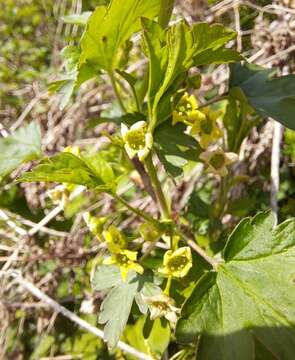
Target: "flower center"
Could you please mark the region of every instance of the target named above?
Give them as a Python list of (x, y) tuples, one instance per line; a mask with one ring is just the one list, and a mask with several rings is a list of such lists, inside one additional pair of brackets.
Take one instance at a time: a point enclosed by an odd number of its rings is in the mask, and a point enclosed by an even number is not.
[(184, 100), (180, 100), (179, 104), (176, 106), (176, 110), (181, 116), (185, 115), (193, 110), (193, 108), (192, 104), (188, 101)]
[(179, 256), (172, 258), (168, 263), (167, 265), (172, 272), (175, 271), (179, 271), (183, 269), (186, 266), (187, 262), (187, 258), (184, 256)]
[(134, 150), (139, 150), (144, 148), (146, 144), (145, 133), (145, 132), (142, 128), (141, 130), (137, 130), (129, 131), (129, 133), (127, 135), (127, 141), (130, 147)]
[(122, 254), (116, 254), (116, 259), (118, 264), (124, 266), (124, 265), (128, 265), (129, 264), (129, 260), (127, 256)]
[(225, 158), (223, 154), (214, 154), (211, 159), (210, 158), (209, 164), (216, 169), (219, 169), (223, 167), (225, 163)]
[(168, 304), (162, 301), (154, 301), (152, 305), (162, 311), (166, 312), (170, 309), (169, 308)]
[(200, 127), (202, 132), (206, 134), (211, 134), (211, 133), (213, 129), (213, 125), (211, 120), (206, 116), (205, 119), (201, 120), (201, 122)]

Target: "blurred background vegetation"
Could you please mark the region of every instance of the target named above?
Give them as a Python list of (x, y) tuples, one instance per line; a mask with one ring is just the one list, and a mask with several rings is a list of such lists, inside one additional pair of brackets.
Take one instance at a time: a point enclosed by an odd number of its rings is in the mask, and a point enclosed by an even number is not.
[[(57, 78), (61, 65), (60, 51), (65, 45), (77, 42), (83, 28), (63, 21), (64, 16), (93, 10), (97, 5), (108, 4), (108, 0), (0, 0), (0, 130), (1, 136), (32, 120), (36, 120), (42, 128), (43, 150), (45, 154), (52, 154), (71, 144), (82, 146), (99, 145), (105, 140), (104, 131), (112, 132), (113, 126), (108, 124), (89, 125), (103, 112), (116, 108), (111, 90), (103, 78), (87, 82), (75, 97), (75, 101), (63, 110), (58, 109), (58, 96), (48, 94), (48, 84)], [(9, 260), (11, 267), (17, 267), (43, 291), (96, 326), (96, 311), (102, 299), (91, 291), (89, 280), (91, 267), (99, 250), (98, 241), (90, 236), (78, 213), (93, 203), (93, 199), (78, 197), (68, 205), (64, 214), (58, 214), (43, 231), (30, 237), (25, 237), (20, 248), (16, 229), (8, 225), (4, 218), (0, 219), (0, 265), (5, 266)], [(103, 343), (91, 334), (84, 332), (12, 283), (0, 278), (0, 358), (13, 360), (32, 359), (47, 359), (58, 355), (62, 359), (118, 359), (131, 358), (118, 351), (109, 354)], [(295, 0), (261, 1), (241, 1), (238, 9), (243, 55), (267, 67), (277, 67), (283, 75), (294, 71), (295, 16)], [(228, 214), (221, 220), (230, 230), (240, 217), (250, 215), (269, 207), (271, 142), (274, 122), (263, 120), (253, 129), (243, 146), (244, 161), (239, 165), (248, 176), (232, 191)], [(0, 182), (0, 207), (17, 226), (29, 229), (49, 213), (53, 206), (46, 194), (49, 185), (37, 184), (14, 185), (11, 180), (31, 165), (26, 165)], [(213, 182), (189, 173), (179, 183), (173, 195), (174, 202), (186, 221), (190, 221), (199, 235), (198, 241), (205, 247), (209, 246), (207, 237), (208, 223), (206, 212), (198, 211), (212, 201)], [(201, 21), (220, 22), (237, 30), (237, 19), (233, 1), (182, 0), (177, 2), (174, 17), (184, 16), (188, 22)], [(281, 182), (279, 193), (280, 221), (295, 215), (295, 133), (290, 130), (285, 130), (280, 174)], [(215, 66), (204, 69), (202, 96), (216, 93), (226, 87), (227, 71), (224, 66)], [(141, 185), (127, 163), (122, 162), (118, 165), (128, 169), (133, 184), (125, 183), (125, 193), (133, 195)], [(113, 212), (114, 204), (108, 199), (100, 199), (94, 208), (103, 213)], [(117, 220), (136, 227), (136, 219), (120, 213)], [(114, 146), (107, 154), (113, 162), (121, 162)], [(136, 339), (134, 327), (132, 336), (126, 331), (125, 337), (132, 343)], [(147, 197), (139, 201), (146, 201), (146, 208), (152, 211), (153, 207)], [(189, 205), (185, 206), (184, 198), (189, 200)], [(135, 50), (132, 56), (136, 59), (137, 54)]]

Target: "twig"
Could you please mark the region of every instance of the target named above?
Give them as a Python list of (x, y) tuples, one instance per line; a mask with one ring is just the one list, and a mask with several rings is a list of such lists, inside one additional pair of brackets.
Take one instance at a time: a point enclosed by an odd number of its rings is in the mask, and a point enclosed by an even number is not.
[(54, 218), (57, 215), (63, 210), (63, 206), (59, 205), (56, 207), (51, 211), (38, 223), (32, 228), (29, 230), (28, 234), (31, 236), (35, 234)]
[(240, 4), (239, 0), (235, 0), (233, 8), (234, 13), (235, 25), (235, 29), (237, 33), (237, 51), (240, 52), (242, 51), (242, 39), (241, 32), (240, 19), (239, 8)]
[(20, 227), (13, 221), (9, 218), (9, 217), (4, 211), (0, 209), (0, 218), (5, 221), (8, 226), (12, 228), (15, 232), (22, 236), (26, 236), (28, 234), (26, 230)]
[[(39, 231), (57, 215), (61, 212), (63, 211), (63, 206), (59, 205), (56, 207), (50, 212), (38, 223), (32, 228), (28, 231), (28, 235), (31, 236), (35, 234)], [(85, 190), (85, 187), (83, 186), (78, 186), (71, 194), (70, 199), (72, 199), (79, 195), (80, 194)]]
[(270, 63), (274, 60), (278, 59), (285, 55), (289, 54), (290, 52), (295, 51), (295, 45), (293, 45), (288, 48), (277, 53), (265, 59), (263, 59), (260, 61), (258, 61), (259, 66), (260, 65), (264, 65)]
[(279, 189), (280, 180), (279, 176), (280, 160), (280, 146), (283, 132), (283, 128), (281, 124), (275, 121), (274, 120), (273, 139), (272, 145), (271, 166), (271, 186), (270, 201), (271, 207), (276, 219), (275, 223), (277, 223), (278, 213), (278, 203), (277, 196)]
[[(87, 331), (100, 338), (104, 340), (104, 332), (101, 330), (93, 326), (51, 298), (44, 293), (33, 284), (24, 278), (22, 276), (17, 270), (12, 270), (7, 272), (0, 271), (0, 275), (13, 277), (17, 283), (41, 301), (45, 303), (55, 311), (61, 314)], [(119, 340), (117, 347), (122, 350), (140, 360), (152, 360), (149, 356), (139, 351), (125, 343)]]
[(12, 132), (18, 128), (30, 112), (37, 103), (47, 94), (47, 89), (46, 91), (39, 94), (32, 99), (21, 114), (11, 127), (10, 130)]

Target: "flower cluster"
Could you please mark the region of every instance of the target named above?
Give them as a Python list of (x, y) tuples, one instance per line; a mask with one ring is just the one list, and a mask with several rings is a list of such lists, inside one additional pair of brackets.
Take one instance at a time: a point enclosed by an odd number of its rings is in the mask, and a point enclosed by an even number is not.
[(205, 162), (206, 171), (220, 176), (224, 176), (228, 174), (227, 166), (238, 160), (238, 156), (233, 153), (225, 153), (222, 148), (218, 148), (212, 151), (206, 149), (212, 144), (215, 144), (222, 137), (223, 133), (218, 124), (218, 121), (221, 115), (221, 111), (215, 111), (207, 107), (199, 107), (197, 101), (193, 95), (189, 96), (186, 92), (180, 100), (173, 112), (173, 125), (179, 122), (181, 122), (187, 125), (187, 132), (192, 136), (196, 137), (202, 149), (207, 150), (200, 154), (200, 159)]
[(129, 250), (127, 248), (128, 243), (123, 233), (118, 229), (115, 226), (111, 225), (108, 229), (103, 232), (104, 237), (108, 248), (112, 255), (104, 260), (103, 264), (114, 264), (119, 266), (121, 273), (122, 278), (125, 282), (128, 272), (132, 270), (142, 274), (144, 270), (142, 266), (136, 262), (137, 260), (137, 252)]

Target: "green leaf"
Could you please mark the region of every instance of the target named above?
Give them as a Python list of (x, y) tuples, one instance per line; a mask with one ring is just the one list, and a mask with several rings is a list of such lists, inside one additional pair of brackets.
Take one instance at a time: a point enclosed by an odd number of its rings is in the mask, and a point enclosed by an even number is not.
[(54, 345), (55, 341), (54, 337), (49, 335), (42, 335), (40, 339), (38, 343), (38, 344), (35, 345), (33, 353), (30, 355), (30, 359), (32, 360), (36, 360), (41, 358), (49, 353), (50, 353), (50, 348)]
[(144, 16), (148, 18), (152, 18), (158, 15), (160, 0), (126, 0), (123, 2), (120, 0), (113, 0), (108, 7), (102, 6), (97, 7), (89, 19), (87, 26), (81, 41), (81, 45), (82, 51), (80, 60), (80, 64), (87, 62), (95, 64), (100, 68), (110, 73), (117, 68), (120, 61), (122, 47), (132, 34), (140, 30), (140, 17)]
[(134, 347), (138, 350), (150, 355), (153, 359), (157, 360), (162, 358), (164, 352), (167, 348), (169, 344), (170, 340), (170, 328), (168, 322), (164, 322), (159, 319), (153, 321), (151, 332), (146, 340), (143, 336), (143, 330), (145, 322), (145, 318), (141, 317), (134, 325), (128, 325), (124, 333), (124, 336), (130, 345)]
[[(175, 91), (185, 77), (186, 73), (191, 67), (206, 64), (222, 63), (240, 60), (240, 56), (235, 52), (224, 47), (227, 42), (235, 37), (235, 32), (217, 24), (211, 26), (206, 23), (198, 23), (190, 27), (183, 21), (166, 29), (162, 29), (160, 25), (153, 21), (144, 18), (142, 22), (144, 30), (144, 41), (145, 51), (149, 59), (149, 78), (148, 101), (150, 116), (153, 118), (151, 127), (154, 128), (159, 120), (157, 119), (164, 119), (168, 116), (158, 115), (158, 109), (163, 101), (167, 103), (170, 99), (173, 92), (171, 88)], [(171, 93), (167, 100), (164, 95)]]
[(201, 149), (197, 141), (192, 137), (184, 133), (185, 129), (184, 125), (180, 123), (172, 126), (170, 119), (164, 123), (158, 126), (156, 129), (154, 136), (156, 151), (159, 158), (168, 173), (172, 176), (180, 176), (183, 172), (182, 167), (186, 164), (188, 160), (198, 161), (198, 157), (201, 151)]
[(252, 107), (263, 117), (269, 116), (278, 121), (290, 129), (295, 130), (295, 120), (293, 114), (295, 111), (295, 75), (282, 76), (273, 78), (272, 76), (274, 72), (272, 69), (267, 69), (249, 64), (242, 65), (240, 64), (231, 65), (230, 88), (240, 88)]
[[(197, 283), (191, 295), (183, 306), (181, 317), (177, 325), (176, 334), (179, 341), (184, 342), (194, 342), (200, 337), (198, 348), (198, 359), (215, 360), (253, 360), (257, 358), (262, 346), (271, 358), (291, 360), (294, 358), (295, 339), (295, 313), (294, 309), (295, 293), (294, 283), (295, 275), (295, 219), (290, 219), (273, 229), (274, 219), (270, 211), (259, 214), (253, 218), (247, 218), (241, 221), (230, 236), (223, 253), (224, 263), (218, 266), (217, 272), (208, 272)], [(257, 340), (262, 345), (257, 348)]]
[(92, 288), (96, 291), (100, 291), (112, 288), (122, 283), (122, 279), (119, 267), (117, 266), (105, 265), (101, 265), (96, 268), (96, 269), (91, 280)]
[[(118, 278), (115, 266), (111, 266), (109, 270), (108, 268), (103, 266), (99, 266), (93, 278), (92, 283), (95, 290), (104, 290), (111, 287), (112, 288), (102, 303), (99, 316), (99, 321), (101, 324), (105, 324), (104, 331), (105, 339), (111, 348), (115, 347), (127, 323), (134, 300), (139, 306), (140, 310), (145, 310), (142, 306), (146, 307), (141, 298), (142, 294), (147, 295), (159, 293), (161, 289), (153, 284), (153, 276), (148, 272), (142, 275), (139, 275), (133, 272), (129, 272), (126, 281)], [(103, 279), (104, 273), (105, 275), (105, 279)]]
[(104, 170), (105, 162), (101, 161), (100, 168), (88, 159), (80, 158), (70, 153), (63, 152), (51, 157), (43, 159), (39, 165), (38, 165), (29, 172), (23, 174), (17, 181), (29, 182), (36, 181), (54, 182), (74, 184), (79, 185), (83, 185), (89, 188), (108, 189), (112, 188), (113, 184), (111, 183), (105, 183), (104, 173), (105, 169)]
[(111, 348), (115, 347), (119, 340), (120, 336), (126, 325), (137, 290), (138, 285), (136, 282), (130, 283), (125, 283), (120, 284), (121, 285), (112, 289), (104, 300), (101, 306), (101, 311), (99, 317), (99, 321), (101, 324), (105, 324), (104, 329), (104, 338), (108, 343)]
[(105, 324), (104, 329), (104, 338), (105, 340), (111, 348), (114, 348), (119, 340), (120, 336), (124, 329), (127, 323), (135, 297), (138, 293), (140, 286), (141, 278), (133, 273), (130, 273), (127, 281), (121, 281), (121, 283), (115, 287), (113, 287), (106, 297), (102, 303), (99, 316), (99, 323)]
[(259, 123), (257, 115), (253, 116), (253, 110), (248, 104), (243, 101), (236, 100), (233, 96), (228, 96), (228, 103), (226, 107), (226, 111), (223, 120), (223, 122), (227, 132), (227, 143), (228, 151), (238, 152), (243, 141), (248, 135), (251, 129)]
[(33, 122), (28, 125), (20, 128), (15, 131), (12, 135), (0, 139), (0, 178), (8, 174), (15, 169), (24, 162), (36, 159), (40, 157), (42, 153), (41, 146), (41, 134), (39, 126), (36, 122)]
[(193, 191), (190, 197), (188, 204), (188, 212), (194, 215), (195, 216), (207, 219), (210, 215), (210, 205), (201, 198), (197, 190)]
[(64, 48), (61, 52), (61, 56), (63, 60), (63, 70), (56, 81), (50, 83), (48, 89), (51, 93), (58, 92), (60, 96), (60, 109), (64, 109), (68, 104), (74, 91), (80, 87), (84, 82), (92, 78), (98, 74), (98, 70), (96, 67), (86, 63), (79, 65), (80, 52), (80, 48), (76, 46), (70, 45)]

